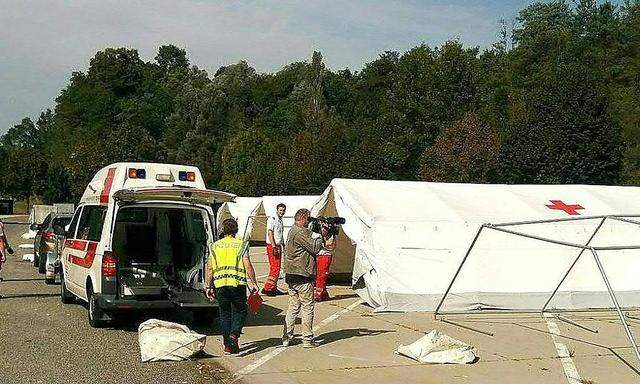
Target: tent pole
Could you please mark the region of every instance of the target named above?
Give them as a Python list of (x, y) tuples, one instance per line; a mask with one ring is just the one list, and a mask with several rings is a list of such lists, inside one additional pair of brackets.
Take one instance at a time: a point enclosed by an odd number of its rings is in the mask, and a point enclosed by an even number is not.
[(553, 244), (561, 245), (575, 248), (584, 249), (590, 248), (580, 244), (573, 243), (544, 238), (539, 236), (533, 235), (507, 229), (501, 227), (497, 227), (491, 224), (485, 224), (486, 227), (493, 230), (515, 235), (523, 237), (541, 241)]
[(612, 216), (611, 219), (632, 224), (639, 225), (640, 225), (640, 221), (624, 218), (622, 217)]
[[(568, 269), (550, 296), (545, 303), (540, 312), (541, 314), (544, 313), (547, 307), (563, 283), (570, 273), (574, 266), (575, 266), (582, 255), (586, 249), (583, 248)], [(584, 246), (588, 246), (598, 232), (608, 217), (604, 217), (600, 222), (589, 239)]]
[(444, 319), (438, 319), (442, 322), (456, 326), (465, 329), (483, 334), (489, 336), (493, 337), (494, 333), (482, 330), (468, 326), (448, 320), (443, 318)]
[(640, 361), (640, 352), (624, 315), (621, 310), (621, 309), (614, 292), (605, 273), (603, 266), (595, 249), (592, 247), (590, 249), (594, 257), (594, 259), (597, 265), (611, 298), (622, 324), (635, 352), (638, 361)]
[(433, 314), (433, 318), (436, 319), (439, 311), (442, 305), (453, 285), (469, 255), (474, 246), (482, 231), (486, 226), (484, 223), (479, 229), (476, 234), (466, 253), (461, 262), (457, 270), (448, 286), (441, 299)]
[(535, 224), (554, 223), (572, 221), (586, 220), (599, 219), (607, 216), (598, 215), (600, 216), (584, 216), (567, 218), (563, 218), (540, 220), (535, 220), (515, 222), (508, 222), (502, 223), (492, 224), (493, 227), (516, 226), (523, 225)]
[(246, 220), (245, 227), (243, 233), (242, 240), (244, 240), (246, 235), (246, 230), (247, 232), (249, 222), (254, 219), (254, 216), (249, 216), (247, 222)]

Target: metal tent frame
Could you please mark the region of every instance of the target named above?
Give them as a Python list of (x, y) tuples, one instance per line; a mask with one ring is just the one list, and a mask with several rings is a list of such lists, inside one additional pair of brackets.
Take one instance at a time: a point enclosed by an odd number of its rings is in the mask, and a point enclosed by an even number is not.
[[(483, 230), (492, 230), (553, 244), (579, 249), (580, 251), (539, 312), (541, 314), (545, 313), (549, 304), (585, 251), (589, 251), (592, 255), (602, 277), (615, 309), (638, 359), (640, 362), (640, 351), (624, 315), (601, 262), (597, 251), (640, 249), (640, 245), (595, 247), (590, 244), (607, 220), (619, 221), (640, 226), (640, 221), (631, 218), (640, 218), (640, 215), (604, 215), (602, 216), (585, 216), (570, 218), (525, 221), (494, 224), (489, 223), (481, 225), (466, 252), (452, 279), (443, 295), (434, 312), (434, 319), (438, 319), (438, 315), (453, 314), (467, 314), (479, 312), (464, 311), (448, 312), (441, 311), (442, 306), (461, 271)], [(561, 241), (523, 233), (506, 227), (526, 225), (586, 220), (596, 220), (600, 221), (586, 243), (582, 244)], [(512, 312), (528, 312), (515, 310)]]

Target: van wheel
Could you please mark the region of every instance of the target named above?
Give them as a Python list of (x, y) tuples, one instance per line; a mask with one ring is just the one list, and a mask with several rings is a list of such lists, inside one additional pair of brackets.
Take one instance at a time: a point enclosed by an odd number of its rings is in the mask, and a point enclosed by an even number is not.
[(64, 304), (70, 304), (74, 302), (74, 298), (73, 294), (69, 291), (67, 290), (65, 281), (64, 276), (65, 275), (61, 275), (61, 285), (60, 283), (61, 289), (61, 302)]
[(101, 328), (107, 325), (107, 321), (103, 320), (102, 318), (104, 314), (102, 310), (98, 307), (97, 302), (97, 297), (95, 293), (89, 291), (88, 310), (88, 317), (90, 326), (94, 328)]

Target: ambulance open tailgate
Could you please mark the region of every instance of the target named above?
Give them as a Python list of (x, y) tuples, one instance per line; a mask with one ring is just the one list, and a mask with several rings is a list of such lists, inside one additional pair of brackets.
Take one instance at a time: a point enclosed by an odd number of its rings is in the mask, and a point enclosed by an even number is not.
[(215, 190), (178, 187), (164, 187), (146, 188), (142, 187), (140, 188), (133, 188), (116, 191), (113, 195), (114, 200), (118, 201), (129, 202), (158, 201), (174, 201), (189, 202), (195, 204), (209, 205), (217, 203), (221, 203), (233, 201), (237, 195), (229, 193)]

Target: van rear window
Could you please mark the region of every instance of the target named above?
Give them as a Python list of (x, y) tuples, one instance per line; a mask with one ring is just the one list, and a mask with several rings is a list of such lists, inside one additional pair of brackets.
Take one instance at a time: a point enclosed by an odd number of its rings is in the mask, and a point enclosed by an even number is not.
[(112, 248), (122, 266), (127, 266), (145, 264), (152, 264), (167, 267), (187, 270), (203, 260), (206, 254), (208, 238), (204, 219), (207, 211), (198, 209), (154, 206), (136, 207), (122, 207), (118, 212), (114, 228)]
[(143, 208), (129, 207), (131, 208), (122, 209), (118, 214), (117, 221), (127, 223), (146, 223), (148, 220), (148, 212), (149, 212), (147, 208)]

